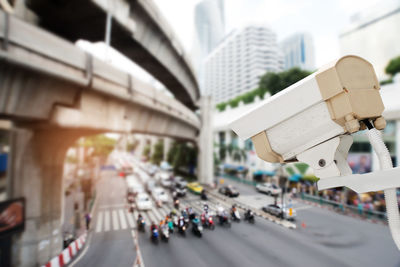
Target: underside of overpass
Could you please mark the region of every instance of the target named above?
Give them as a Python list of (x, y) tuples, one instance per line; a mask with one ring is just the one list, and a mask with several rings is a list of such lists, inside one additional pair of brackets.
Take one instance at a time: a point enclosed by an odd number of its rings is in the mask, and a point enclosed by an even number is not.
[(61, 37), (74, 42), (79, 39), (83, 39), (94, 42), (105, 40), (107, 9), (113, 14), (111, 37), (111, 46), (119, 51), (146, 70), (169, 89), (176, 98), (191, 109), (196, 109), (197, 103), (200, 96), (199, 90), (193, 70), (191, 69), (190, 60), (185, 56), (184, 51), (172, 31), (164, 20), (157, 8), (151, 0), (133, 0), (129, 1), (123, 0), (114, 1), (113, 5), (108, 8), (108, 0), (94, 0), (90, 1), (74, 0), (27, 0), (27, 6), (37, 15), (40, 27), (48, 30)]

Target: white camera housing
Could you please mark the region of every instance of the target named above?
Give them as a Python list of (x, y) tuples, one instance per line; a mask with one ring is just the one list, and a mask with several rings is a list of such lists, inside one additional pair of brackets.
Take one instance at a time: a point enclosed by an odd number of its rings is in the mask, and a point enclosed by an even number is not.
[[(386, 123), (382, 116), (384, 106), (379, 91), (380, 87), (373, 66), (365, 60), (356, 56), (346, 56), (325, 66), (314, 73), (268, 99), (255, 108), (231, 123), (230, 127), (241, 138), (245, 139), (252, 138), (258, 157), (268, 162), (290, 162), (299, 160), (308, 163), (322, 177), (338, 176), (352, 173), (346, 162), (347, 153), (352, 143), (352, 139), (343, 135), (356, 132), (366, 127), (361, 121), (365, 119), (372, 119), (377, 129), (383, 129)], [(331, 152), (324, 157), (320, 157), (321, 150)], [(336, 137), (336, 140), (327, 141)]]

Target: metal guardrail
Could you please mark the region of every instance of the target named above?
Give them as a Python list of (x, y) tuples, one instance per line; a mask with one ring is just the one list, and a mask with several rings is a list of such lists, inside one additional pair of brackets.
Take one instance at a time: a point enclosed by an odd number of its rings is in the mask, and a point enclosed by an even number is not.
[(335, 210), (342, 213), (346, 214), (351, 213), (367, 219), (374, 219), (382, 221), (386, 221), (387, 219), (386, 213), (377, 211), (371, 210), (360, 209), (359, 207), (349, 205), (338, 202), (325, 199), (321, 196), (315, 196), (303, 193), (300, 194), (301, 199), (312, 202), (316, 203), (322, 206), (329, 206)]

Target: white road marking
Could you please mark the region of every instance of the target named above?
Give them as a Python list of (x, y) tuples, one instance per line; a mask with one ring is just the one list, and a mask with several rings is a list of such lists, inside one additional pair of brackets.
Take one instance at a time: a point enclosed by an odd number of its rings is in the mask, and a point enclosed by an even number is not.
[(137, 210), (135, 209), (133, 212), (133, 218), (135, 222), (138, 218), (138, 214), (139, 214)]
[(299, 207), (296, 207), (294, 208), (296, 211), (309, 209), (314, 207), (312, 206), (303, 206)]
[(126, 229), (127, 227), (127, 223), (125, 218), (124, 213), (122, 209), (120, 209), (119, 212), (119, 216), (121, 224), (121, 229)]
[(97, 218), (96, 232), (100, 232), (102, 229), (102, 224), (103, 212), (99, 212)]
[(148, 211), (147, 214), (150, 220), (156, 223), (159, 222), (157, 220), (151, 212), (152, 211)]
[(127, 218), (129, 226), (131, 227), (129, 228), (135, 228), (135, 226), (133, 218), (133, 213), (131, 213), (125, 210), (125, 214)]
[(112, 211), (113, 226), (113, 230), (119, 230), (119, 225), (117, 211), (115, 210)]
[(163, 216), (157, 211), (155, 207), (153, 207), (152, 210), (153, 214), (156, 218), (158, 221), (164, 219), (164, 216)]
[(105, 221), (105, 229), (103, 230), (108, 231), (110, 230), (110, 211), (106, 210), (108, 211), (105, 211), (105, 219), (104, 217)]

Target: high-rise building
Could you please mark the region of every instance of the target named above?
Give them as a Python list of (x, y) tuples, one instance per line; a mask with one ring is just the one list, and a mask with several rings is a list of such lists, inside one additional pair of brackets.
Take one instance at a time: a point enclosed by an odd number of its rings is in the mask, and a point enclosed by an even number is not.
[(309, 70), (311, 71), (315, 69), (315, 59), (313, 39), (311, 35), (307, 33), (296, 33), (283, 40), (279, 45), (281, 50), (283, 54), (284, 64), (284, 69), (289, 69), (294, 67), (298, 67), (302, 69)]
[(257, 88), (260, 77), (268, 71), (273, 72), (281, 71), (283, 67), (283, 63), (282, 56), (278, 48), (276, 34), (268, 28), (261, 26), (248, 26), (231, 33), (209, 54), (205, 61), (205, 80), (204, 84), (205, 94), (212, 95), (215, 103), (223, 102), (231, 99), (236, 96)]
[(204, 60), (208, 54), (212, 51), (223, 38), (225, 34), (224, 0), (203, 0), (195, 6), (195, 34), (193, 51), (194, 60), (198, 77), (200, 88), (203, 89), (204, 75), (203, 76), (204, 71), (203, 66)]
[(352, 17), (352, 23), (340, 35), (340, 51), (342, 55), (352, 54), (360, 56), (371, 62), (374, 66), (378, 79), (382, 80), (388, 78), (384, 70), (390, 60), (395, 57), (400, 56), (400, 46), (398, 45), (400, 41), (400, 2), (397, 0), (390, 0), (379, 2), (376, 7), (372, 7), (357, 14)]

